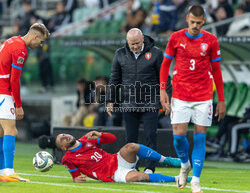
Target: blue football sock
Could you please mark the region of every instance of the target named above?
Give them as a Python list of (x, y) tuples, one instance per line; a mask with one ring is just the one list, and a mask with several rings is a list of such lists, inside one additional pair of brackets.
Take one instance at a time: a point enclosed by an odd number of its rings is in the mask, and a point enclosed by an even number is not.
[(13, 165), (15, 150), (15, 136), (8, 135), (4, 135), (3, 146), (4, 156), (5, 164), (5, 168), (8, 168), (13, 169)]
[(153, 161), (157, 161), (159, 162), (162, 156), (162, 155), (157, 152), (154, 150), (146, 146), (139, 144), (140, 148), (137, 154), (139, 158), (143, 158), (144, 159)]
[(3, 144), (3, 137), (0, 137), (0, 170), (1, 170), (5, 168), (4, 159)]
[(182, 163), (187, 163), (189, 159), (189, 145), (188, 141), (186, 137), (186, 135), (177, 135), (173, 134), (174, 140), (174, 145), (176, 152), (178, 156), (181, 160)]
[(206, 134), (204, 133), (195, 133), (193, 137), (194, 145), (192, 154), (193, 172), (193, 176), (198, 177), (200, 177), (203, 166), (204, 161), (206, 153)]
[(173, 182), (177, 181), (175, 179), (175, 177), (165, 175), (154, 173), (150, 174), (148, 174), (149, 176), (149, 182)]

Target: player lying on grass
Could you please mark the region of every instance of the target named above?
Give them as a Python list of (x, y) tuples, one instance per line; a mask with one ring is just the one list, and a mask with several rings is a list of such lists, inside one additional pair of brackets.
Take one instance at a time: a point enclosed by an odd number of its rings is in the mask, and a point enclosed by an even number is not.
[(180, 159), (177, 158), (165, 157), (152, 149), (140, 144), (129, 143), (122, 147), (118, 153), (110, 154), (99, 148), (99, 144), (106, 144), (116, 142), (116, 136), (110, 133), (103, 133), (95, 131), (91, 131), (78, 140), (77, 140), (72, 136), (68, 134), (59, 134), (56, 139), (56, 144), (58, 148), (64, 151), (67, 151), (62, 160), (62, 162), (71, 174), (75, 182), (86, 182), (86, 176), (87, 176), (96, 180), (100, 180), (106, 182), (176, 182), (178, 177), (173, 177), (155, 173), (147, 174), (134, 169), (137, 162), (140, 158), (148, 160), (156, 161), (164, 165), (180, 167)]

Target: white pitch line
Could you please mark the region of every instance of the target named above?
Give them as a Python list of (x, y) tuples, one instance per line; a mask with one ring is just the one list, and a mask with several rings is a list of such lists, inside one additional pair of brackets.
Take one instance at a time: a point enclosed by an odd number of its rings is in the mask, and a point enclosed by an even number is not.
[(33, 176), (46, 177), (59, 178), (72, 179), (72, 177), (62, 176), (48, 175), (43, 175), (35, 174), (21, 173), (17, 173), (21, 175)]
[[(250, 191), (240, 190), (223, 189), (214, 188), (203, 187), (201, 188), (209, 191), (218, 191), (229, 192), (244, 193), (250, 193)], [(155, 183), (149, 183), (135, 182), (136, 184), (151, 185), (160, 186), (158, 185), (165, 186), (176, 187), (176, 185), (171, 184)], [(190, 186), (186, 186), (186, 188), (191, 188)]]
[(98, 190), (113, 191), (126, 192), (141, 193), (159, 193), (161, 192), (145, 191), (138, 191), (134, 190), (120, 189), (105, 188), (101, 188), (88, 186), (83, 186), (71, 185), (61, 184), (55, 183), (39, 182), (33, 181), (29, 183), (39, 184), (46, 185), (58, 186), (63, 187), (71, 187), (75, 188), (88, 189)]
[[(203, 187), (201, 188), (210, 191), (219, 191), (228, 192), (245, 193), (250, 193), (250, 191), (241, 190), (223, 189), (213, 188)], [(18, 173), (21, 175), (35, 176), (44, 177), (60, 178), (73, 179), (70, 177), (63, 176), (47, 175), (31, 174), (25, 173)], [(138, 182), (134, 182), (134, 184), (140, 184), (152, 186), (152, 185), (157, 186), (174, 187), (176, 187), (177, 186), (172, 184), (156, 183), (148, 183)], [(114, 190), (120, 191), (124, 191), (124, 190), (118, 189), (113, 189), (110, 191), (116, 191)], [(47, 183), (45, 182), (32, 182), (35, 183)], [(136, 191), (139, 192), (145, 192), (150, 193), (147, 191)], [(87, 179), (89, 180), (97, 181), (90, 178)], [(74, 186), (79, 187), (81, 186), (71, 185)], [(190, 186), (185, 186), (188, 188), (190, 188)], [(126, 190), (130, 192), (130, 191), (134, 192), (131, 190)], [(152, 193), (157, 193), (155, 192), (149, 192)], [(90, 187), (93, 189), (96, 189), (92, 187)], [(70, 185), (65, 185), (68, 186), (72, 186)], [(101, 188), (96, 188), (99, 189), (103, 189)], [(50, 184), (53, 185), (53, 183)], [(106, 190), (105, 187), (104, 189)]]

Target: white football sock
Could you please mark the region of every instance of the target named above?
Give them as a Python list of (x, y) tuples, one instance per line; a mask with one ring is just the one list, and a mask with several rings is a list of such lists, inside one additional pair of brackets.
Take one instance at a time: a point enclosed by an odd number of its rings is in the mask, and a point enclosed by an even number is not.
[(161, 155), (161, 157), (159, 161), (159, 163), (163, 163), (166, 158), (165, 156)]
[(0, 172), (0, 176), (4, 176), (4, 169), (1, 169)]
[(191, 182), (192, 183), (196, 182), (199, 183), (200, 183), (200, 178), (195, 176), (193, 176)]
[(14, 169), (12, 168), (13, 169), (7, 168), (6, 167), (5, 172), (6, 176), (9, 176), (14, 174)]
[(188, 160), (189, 161), (185, 163), (181, 163), (181, 167), (183, 168), (187, 168), (190, 167), (190, 161)]

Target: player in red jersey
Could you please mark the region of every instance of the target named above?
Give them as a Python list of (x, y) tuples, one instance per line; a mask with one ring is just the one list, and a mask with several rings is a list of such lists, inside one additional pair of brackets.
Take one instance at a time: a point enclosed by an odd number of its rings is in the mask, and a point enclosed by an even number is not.
[(68, 134), (59, 134), (56, 139), (56, 144), (59, 149), (67, 151), (62, 160), (62, 162), (71, 174), (75, 182), (86, 182), (86, 176), (98, 180), (106, 182), (140, 182), (144, 181), (155, 182), (175, 182), (178, 177), (168, 176), (154, 173), (148, 174), (136, 171), (135, 166), (139, 158), (141, 158), (159, 162), (165, 165), (170, 165), (178, 167), (180, 166), (180, 159), (177, 158), (165, 157), (161, 155), (154, 150), (141, 144), (129, 143), (122, 147), (118, 153), (110, 154), (99, 148), (99, 144), (103, 144), (112, 143), (116, 140), (116, 136), (110, 133), (102, 133), (95, 131), (91, 131), (78, 140), (77, 140), (72, 136)]
[[(205, 140), (207, 127), (211, 126), (212, 116), (213, 80), (215, 83), (219, 99), (216, 109), (215, 116), (218, 116), (218, 120), (221, 120), (225, 114), (225, 107), (223, 89), (223, 83), (220, 65), (221, 57), (217, 37), (206, 31), (201, 29), (205, 21), (205, 16), (204, 9), (199, 5), (192, 5), (189, 9), (186, 19), (188, 23), (188, 28), (176, 32), (172, 34), (169, 40), (165, 51), (160, 73), (161, 91), (161, 103), (164, 109), (169, 113), (171, 108), (171, 122), (173, 126), (174, 144), (177, 154), (181, 160), (181, 166), (180, 177), (177, 183), (178, 188), (182, 189), (186, 185), (188, 173), (191, 169), (191, 165), (189, 161), (189, 144), (186, 138), (187, 128), (190, 121), (194, 123), (195, 129), (193, 138), (194, 146), (192, 154), (193, 176), (191, 183), (191, 191), (194, 193), (201, 193), (200, 181), (200, 177), (206, 152)], [(175, 58), (175, 66), (173, 74), (173, 96), (170, 107), (169, 99), (165, 90), (169, 69), (173, 58)]]
[(49, 32), (43, 24), (34, 23), (30, 28), (28, 32), (25, 36), (21, 37), (22, 36), (13, 37), (7, 40), (1, 45), (0, 52), (0, 181), (15, 182), (28, 182), (29, 180), (21, 178), (15, 172), (14, 174), (13, 164), (15, 148), (15, 138), (17, 134), (16, 124), (16, 120), (20, 120), (24, 117), (24, 112), (22, 107), (20, 95), (20, 76), (23, 65), (28, 56), (27, 47), (34, 49), (43, 44), (43, 43), (49, 35)]

